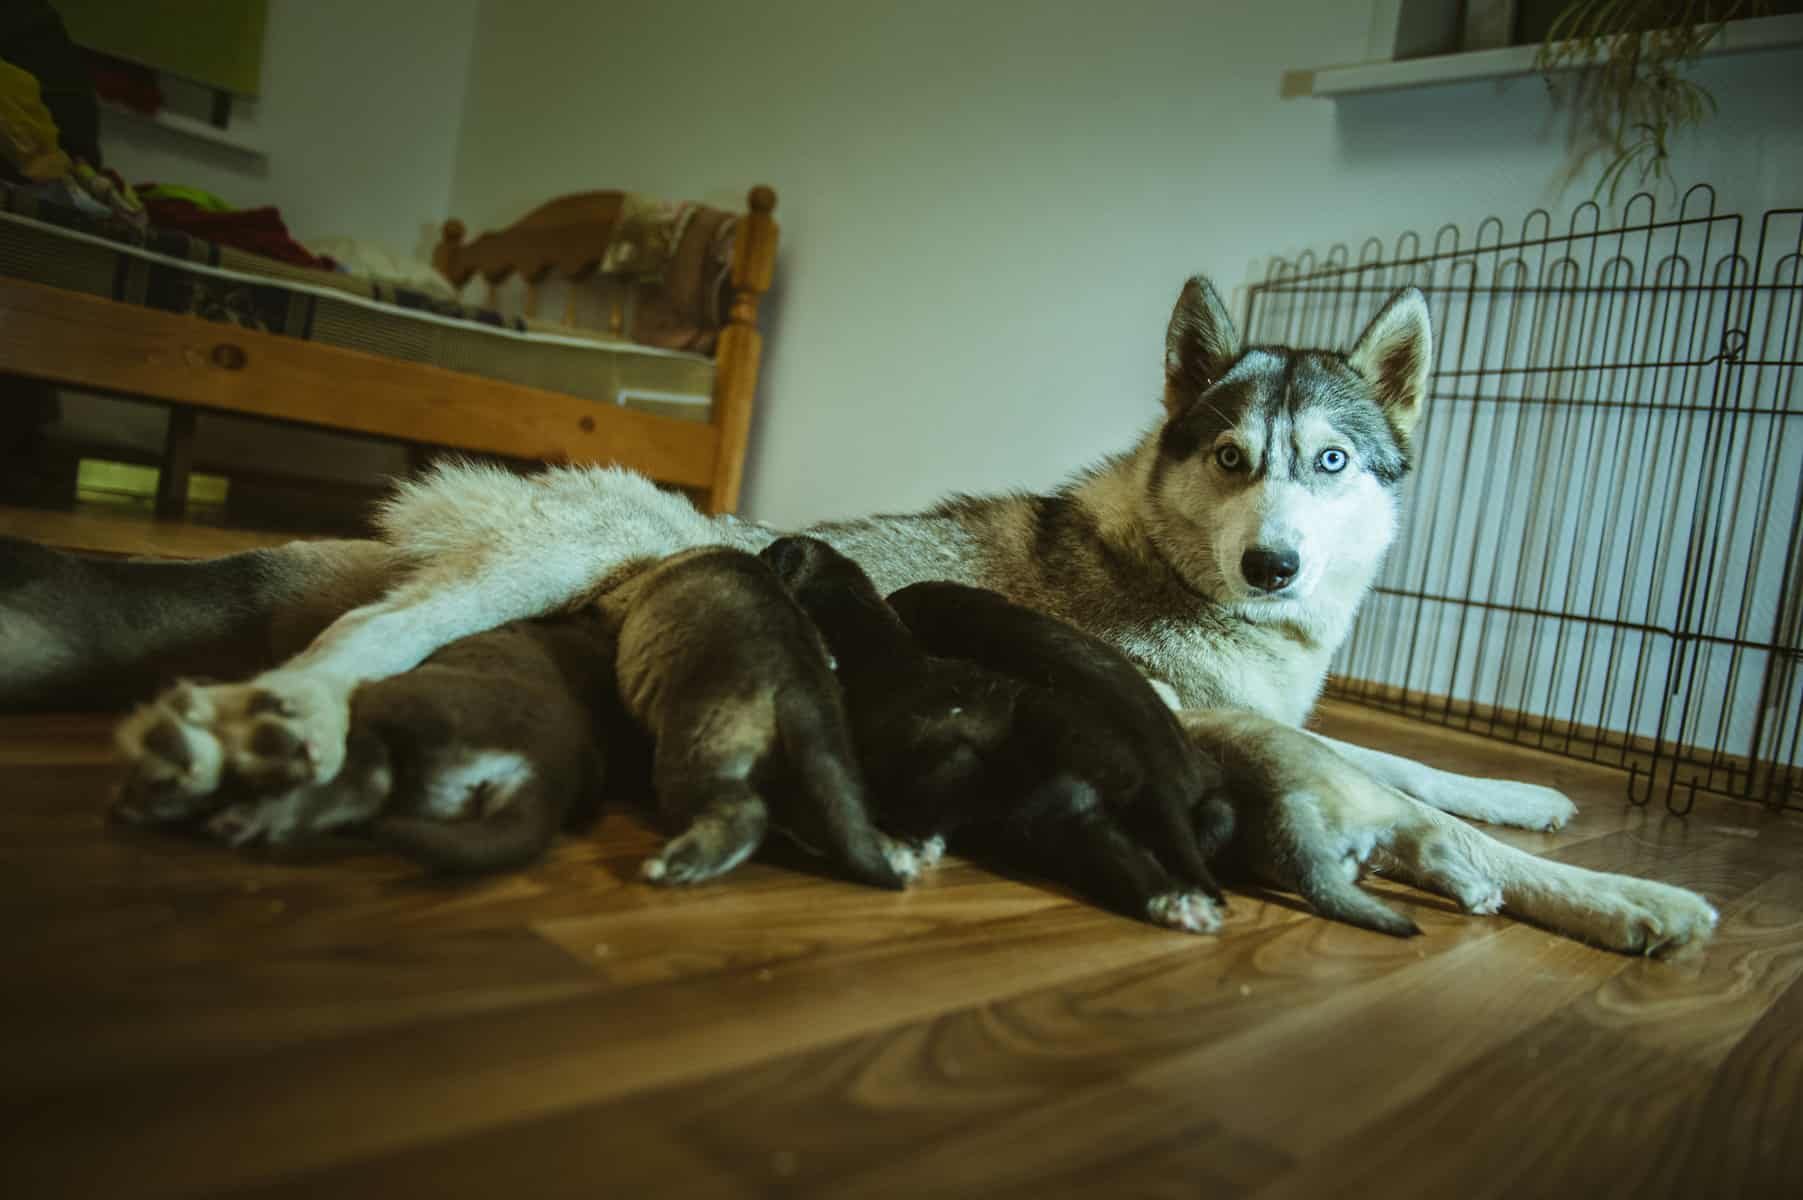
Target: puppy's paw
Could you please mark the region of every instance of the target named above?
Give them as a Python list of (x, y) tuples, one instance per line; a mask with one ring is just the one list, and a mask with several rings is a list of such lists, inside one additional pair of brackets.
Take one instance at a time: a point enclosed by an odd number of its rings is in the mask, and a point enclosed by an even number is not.
[(746, 842), (730, 837), (720, 823), (703, 817), (687, 831), (666, 843), (659, 853), (646, 861), (641, 868), (641, 875), (646, 881), (667, 886), (701, 883), (725, 874), (756, 851), (757, 841)]
[(941, 861), (945, 851), (945, 840), (938, 835), (917, 841), (880, 835), (883, 846), (883, 855), (893, 871), (905, 881), (912, 882)]
[(236, 847), (248, 846), (259, 837), (262, 831), (262, 822), (259, 815), (259, 804), (250, 800), (230, 804), (220, 809), (207, 819), (203, 827), (206, 835), (214, 840)]
[(1212, 933), (1218, 931), (1222, 922), (1221, 908), (1210, 898), (1198, 892), (1171, 892), (1155, 897), (1147, 903), (1146, 916), (1153, 924), (1194, 933)]

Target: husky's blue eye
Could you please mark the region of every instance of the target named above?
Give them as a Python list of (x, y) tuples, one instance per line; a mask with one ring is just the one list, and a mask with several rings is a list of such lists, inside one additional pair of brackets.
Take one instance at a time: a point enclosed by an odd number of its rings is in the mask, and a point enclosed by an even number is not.
[(1322, 451), (1316, 460), (1320, 469), (1327, 473), (1337, 473), (1343, 470), (1347, 464), (1348, 458), (1345, 451), (1337, 448), (1329, 448)]
[(1243, 464), (1243, 454), (1237, 446), (1230, 443), (1219, 446), (1215, 453), (1215, 458), (1218, 465), (1224, 469), (1230, 471), (1238, 470)]

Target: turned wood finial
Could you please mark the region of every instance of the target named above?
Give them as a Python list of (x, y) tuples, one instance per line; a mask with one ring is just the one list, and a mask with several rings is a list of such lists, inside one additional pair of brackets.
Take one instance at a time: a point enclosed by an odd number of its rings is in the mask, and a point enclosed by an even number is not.
[(441, 240), (432, 250), (431, 261), (434, 268), (454, 286), (460, 287), (467, 276), (467, 272), (459, 274), (456, 260), (466, 232), (466, 227), (459, 219), (449, 219), (441, 226)]
[(732, 270), (732, 282), (736, 293), (730, 313), (732, 322), (755, 323), (757, 297), (769, 288), (779, 232), (771, 214), (776, 204), (776, 192), (768, 186), (760, 185), (751, 189), (748, 195), (749, 212), (740, 225)]

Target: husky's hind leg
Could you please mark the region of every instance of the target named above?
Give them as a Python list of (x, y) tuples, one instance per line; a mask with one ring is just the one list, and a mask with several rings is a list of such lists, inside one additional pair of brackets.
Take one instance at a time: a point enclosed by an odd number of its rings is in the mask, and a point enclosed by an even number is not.
[(401, 555), (377, 541), (298, 542), (195, 562), (92, 559), (0, 536), (0, 710), (61, 709), (104, 710), (145, 699), (174, 678), (188, 674), (236, 679), (266, 668), (301, 647), (340, 614), (377, 597), (400, 576)]
[(1531, 783), (1464, 776), (1434, 768), (1406, 758), (1310, 734), (1375, 779), (1441, 811), (1489, 823), (1541, 830), (1554, 830), (1564, 827), (1576, 813), (1576, 806), (1559, 791)]

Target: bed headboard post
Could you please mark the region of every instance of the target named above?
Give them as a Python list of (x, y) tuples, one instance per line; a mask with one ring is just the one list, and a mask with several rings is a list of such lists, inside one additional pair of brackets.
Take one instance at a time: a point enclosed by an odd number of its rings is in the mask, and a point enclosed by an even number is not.
[(761, 353), (761, 335), (757, 326), (759, 302), (771, 283), (779, 235), (772, 213), (777, 199), (773, 189), (759, 185), (749, 192), (747, 213), (739, 227), (732, 268), (733, 297), (727, 325), (722, 331), (717, 346), (713, 413), (719, 436), (713, 484), (707, 498), (707, 509), (714, 513), (733, 512), (737, 507)]
[(468, 273), (459, 276), (460, 268), (458, 260), (466, 234), (466, 227), (462, 221), (453, 218), (445, 222), (441, 229), (441, 239), (432, 252), (432, 263), (435, 269), (455, 287), (461, 287)]

